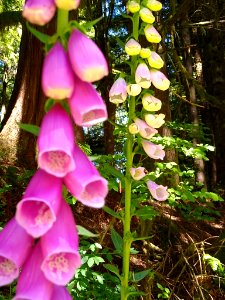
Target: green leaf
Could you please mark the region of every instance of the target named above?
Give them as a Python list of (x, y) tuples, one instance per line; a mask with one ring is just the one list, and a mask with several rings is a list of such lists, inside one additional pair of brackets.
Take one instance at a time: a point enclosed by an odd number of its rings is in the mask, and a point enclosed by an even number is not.
[(143, 279), (148, 275), (153, 272), (151, 269), (147, 269), (149, 270), (146, 270), (139, 272), (134, 273), (133, 277), (134, 281), (139, 281)]
[(85, 29), (86, 30), (90, 29), (92, 27), (97, 24), (97, 23), (103, 19), (102, 15), (101, 17), (98, 18), (92, 21), (86, 23), (82, 25)]
[(123, 247), (123, 240), (121, 236), (120, 237), (119, 233), (117, 233), (115, 229), (112, 226), (111, 233), (111, 238), (116, 250), (119, 252), (117, 253), (122, 253)]
[(110, 208), (106, 206), (105, 207), (104, 205), (103, 210), (109, 214), (110, 215), (121, 220), (122, 220), (122, 218), (119, 213), (116, 212)]
[(79, 225), (76, 226), (79, 236), (80, 235), (88, 237), (97, 237), (98, 235), (99, 234), (95, 234), (91, 232), (83, 227)]
[(124, 178), (123, 174), (119, 171), (115, 169), (115, 168), (108, 164), (107, 165), (107, 171), (112, 175), (115, 177), (121, 179), (119, 180), (123, 180)]
[(39, 127), (35, 125), (22, 123), (18, 123), (18, 126), (22, 129), (33, 134), (33, 135), (38, 136), (39, 132), (40, 127), (39, 129)]
[(116, 275), (117, 275), (118, 278), (120, 278), (118, 266), (117, 268), (115, 265), (109, 264), (104, 264), (103, 266), (108, 270)]
[(46, 34), (42, 33), (38, 31), (34, 28), (30, 26), (28, 22), (27, 21), (26, 25), (29, 31), (39, 40), (43, 43), (46, 44), (54, 43), (54, 40), (56, 40), (56, 37), (54, 37), (54, 38)]
[(45, 112), (47, 112), (52, 108), (55, 103), (54, 99), (49, 98), (49, 100), (48, 98), (46, 102), (45, 103), (44, 108)]
[(144, 206), (146, 207), (140, 208), (141, 209), (136, 210), (134, 214), (139, 217), (143, 219), (144, 220), (150, 219), (150, 220), (154, 218), (154, 217), (158, 215), (158, 214), (153, 208), (149, 206)]
[(94, 257), (93, 259), (92, 257), (88, 259), (87, 263), (90, 268), (93, 266), (95, 262), (94, 261)]

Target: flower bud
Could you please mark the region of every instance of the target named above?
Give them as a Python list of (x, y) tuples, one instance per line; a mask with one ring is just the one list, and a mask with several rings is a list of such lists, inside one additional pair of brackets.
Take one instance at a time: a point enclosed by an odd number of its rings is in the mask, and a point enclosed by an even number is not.
[(146, 59), (144, 58), (149, 58), (151, 53), (151, 50), (148, 48), (141, 48), (140, 54), (139, 54), (141, 58)]
[(165, 119), (165, 115), (163, 114), (146, 114), (145, 116), (145, 120), (148, 125), (154, 128), (160, 128), (165, 122), (164, 117)]
[(138, 84), (129, 84), (127, 87), (127, 91), (130, 96), (136, 96), (140, 94), (141, 92), (141, 86)]
[(153, 198), (159, 201), (164, 201), (168, 198), (169, 194), (167, 191), (167, 187), (163, 186), (164, 185), (159, 185), (154, 182), (150, 180), (148, 181), (147, 182), (147, 186)]
[(170, 81), (167, 78), (162, 72), (158, 70), (153, 69), (151, 70), (150, 71), (152, 83), (157, 89), (164, 91), (168, 89), (170, 85)]
[(140, 9), (140, 4), (138, 2), (134, 1), (129, 1), (127, 5), (127, 8), (129, 12), (134, 13), (138, 12)]
[(135, 123), (133, 123), (129, 125), (129, 129), (128, 127), (130, 133), (133, 134), (137, 134), (139, 132), (139, 128), (137, 124)]
[(109, 101), (115, 104), (123, 103), (126, 100), (127, 96), (127, 86), (126, 81), (122, 78), (118, 78), (114, 83), (110, 89), (109, 94)]
[(146, 169), (143, 167), (138, 167), (136, 168), (132, 168), (130, 169), (130, 173), (133, 179), (138, 181), (139, 180), (140, 180), (146, 176)]
[(160, 11), (162, 8), (162, 3), (160, 1), (154, 0), (147, 0), (145, 4), (151, 11)]
[(159, 69), (163, 67), (164, 63), (164, 61), (162, 59), (159, 54), (158, 54), (154, 51), (152, 51), (149, 58), (148, 57), (148, 61), (149, 65), (153, 68)]
[(159, 43), (161, 40), (161, 36), (158, 32), (154, 27), (153, 25), (149, 24), (144, 28), (144, 32), (147, 40), (152, 43)]
[(135, 79), (136, 83), (140, 85), (141, 87), (146, 89), (150, 87), (151, 83), (150, 76), (150, 72), (147, 65), (144, 63), (140, 63), (137, 68), (135, 74)]
[(142, 20), (142, 21), (150, 24), (154, 23), (155, 19), (155, 18), (151, 11), (147, 8), (143, 7), (143, 9), (142, 7), (139, 13), (140, 17)]
[(140, 45), (136, 40), (132, 39), (130, 39), (125, 45), (125, 51), (128, 55), (132, 56), (137, 55), (139, 54), (141, 50), (141, 46)]
[(143, 140), (142, 143), (143, 148), (147, 155), (152, 158), (154, 159), (158, 159), (163, 160), (165, 156), (165, 152), (162, 145), (157, 145), (149, 141)]
[(80, 2), (80, 0), (55, 0), (55, 3), (58, 8), (65, 10), (71, 10), (75, 9), (79, 6)]
[(142, 99), (142, 103), (145, 110), (150, 111), (157, 111), (161, 109), (162, 105), (161, 99), (160, 101), (159, 99), (155, 97), (150, 94), (146, 93), (143, 97)]

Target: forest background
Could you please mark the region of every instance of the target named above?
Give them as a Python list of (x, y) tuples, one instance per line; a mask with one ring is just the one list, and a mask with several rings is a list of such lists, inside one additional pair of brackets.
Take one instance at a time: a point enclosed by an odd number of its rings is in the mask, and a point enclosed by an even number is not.
[[(143, 236), (152, 235), (151, 239), (134, 243), (131, 259), (131, 270), (135, 288), (145, 293), (134, 299), (225, 299), (225, 283), (224, 226), (225, 156), (225, 141), (223, 133), (225, 127), (225, 1), (188, 0), (178, 1), (163, 1), (163, 10), (157, 14), (157, 27), (163, 38), (157, 52), (162, 56), (166, 63), (164, 70), (171, 82), (170, 90), (165, 92), (155, 90), (155, 96), (161, 99), (166, 117), (166, 124), (161, 130), (162, 138), (161, 142), (166, 148), (166, 159), (162, 162), (151, 163), (145, 162), (146, 166), (162, 183), (170, 188), (170, 199), (163, 204), (148, 199), (149, 195), (137, 185), (135, 193), (145, 203), (151, 204), (150, 209), (132, 219), (132, 227)], [(73, 208), (77, 223), (100, 236), (81, 239), (81, 251), (85, 262), (69, 287), (75, 299), (119, 299), (119, 284), (115, 273), (103, 266), (112, 262), (120, 268), (120, 256), (117, 251), (120, 246), (121, 223), (114, 220), (113, 211), (119, 211), (123, 197), (123, 189), (112, 167), (123, 174), (125, 161), (123, 155), (124, 135), (115, 124), (123, 126), (127, 117), (126, 104), (116, 106), (108, 101), (108, 94), (118, 70), (127, 70), (127, 57), (122, 46), (127, 39), (132, 25), (129, 19), (122, 16), (126, 11), (126, 1), (89, 1), (83, 0), (79, 9), (70, 16), (84, 23), (103, 16), (101, 20), (90, 29), (90, 35), (100, 47), (107, 59), (111, 71), (110, 75), (97, 84), (97, 88), (106, 102), (110, 120), (100, 126), (84, 129), (78, 127), (75, 129), (77, 141), (83, 146), (91, 157), (98, 157), (101, 172), (109, 181), (111, 189), (107, 199), (108, 213), (85, 208), (76, 202)], [(22, 1), (11, 1), (1, 0), (0, 5), (0, 89), (1, 129), (0, 138), (0, 225), (3, 226), (14, 214), (16, 205), (25, 187), (36, 167), (36, 137), (20, 128), (17, 123), (40, 125), (45, 109), (45, 99), (40, 86), (41, 67), (44, 55), (43, 46), (28, 30), (21, 14)], [(1, 299), (10, 299), (14, 286), (0, 290)], [(55, 29), (55, 19), (48, 25), (39, 29), (50, 35)], [(143, 36), (142, 46), (147, 43)]]

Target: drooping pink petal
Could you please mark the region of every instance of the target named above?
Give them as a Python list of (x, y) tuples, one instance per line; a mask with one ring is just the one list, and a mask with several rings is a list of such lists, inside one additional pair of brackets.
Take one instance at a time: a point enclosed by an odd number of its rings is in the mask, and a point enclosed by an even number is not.
[(56, 42), (56, 43), (50, 50), (47, 54), (44, 60), (42, 72), (42, 88), (46, 96), (51, 98), (60, 100), (61, 99), (69, 98), (72, 94), (74, 87), (74, 76), (73, 71), (70, 64), (68, 55), (67, 54), (60, 42)]
[(23, 17), (29, 21), (30, 22), (37, 25), (41, 25), (41, 26), (46, 24), (52, 19), (54, 15), (56, 10), (56, 6), (55, 5), (54, 0), (27, 0), (23, 8)]
[(155, 69), (151, 69), (150, 71), (152, 83), (157, 89), (164, 91), (168, 89), (170, 85), (170, 82), (164, 74), (160, 71)]
[(69, 191), (81, 202), (85, 205), (92, 207), (98, 208), (103, 207), (105, 202), (105, 198), (108, 192), (107, 181), (100, 175), (98, 171), (92, 163), (78, 146), (76, 146), (74, 152), (74, 157), (77, 164), (77, 168), (73, 171), (68, 174), (64, 177), (64, 182)]
[(143, 167), (138, 167), (136, 168), (132, 168), (130, 169), (130, 173), (133, 179), (136, 180), (140, 180), (144, 177), (146, 176), (146, 169)]
[(157, 145), (149, 141), (143, 140), (142, 143), (143, 148), (147, 155), (152, 158), (155, 159), (159, 159), (163, 160), (165, 155), (165, 151), (163, 150), (163, 146), (161, 145)]
[(33, 238), (16, 222), (15, 218), (12, 218), (5, 226), (0, 232), (0, 286), (10, 284), (13, 280), (17, 278), (19, 274), (19, 269), (27, 258), (31, 250), (33, 242)]
[(52, 293), (53, 289), (53, 284), (45, 278), (43, 273), (40, 268), (41, 264), (43, 260), (43, 255), (41, 247), (39, 241), (34, 248), (29, 258), (26, 262), (23, 268), (20, 276), (18, 280), (16, 291), (16, 295), (12, 300), (51, 300)]
[(21, 201), (17, 204), (16, 217), (17, 222), (31, 235), (36, 238), (41, 236), (47, 232), (52, 226), (56, 219), (57, 214), (60, 206), (62, 190), (62, 181), (61, 179), (51, 175), (40, 169), (35, 173), (29, 184)]
[(92, 82), (99, 80), (108, 75), (108, 65), (105, 58), (103, 54), (99, 48), (95, 43), (95, 42), (88, 38), (87, 36), (75, 28), (69, 38), (68, 47), (69, 55), (72, 67), (77, 76), (83, 81)]
[(78, 8), (79, 4), (80, 4), (80, 0), (55, 0), (55, 2), (58, 8), (65, 10), (72, 10)]
[(75, 169), (75, 163), (72, 156), (73, 149), (75, 141), (74, 140), (74, 134), (72, 121), (70, 117), (60, 104), (55, 104), (47, 113), (44, 117), (42, 121), (40, 131), (37, 142), (38, 146), (38, 163), (39, 167), (43, 169), (50, 174), (59, 177), (63, 177), (69, 172)]
[(72, 300), (72, 296), (71, 296), (66, 288), (62, 286), (54, 285), (53, 287), (53, 291), (52, 295), (51, 300)]
[(159, 185), (154, 182), (150, 180), (148, 181), (147, 182), (147, 186), (153, 198), (154, 198), (159, 201), (165, 201), (169, 196), (169, 194), (167, 190), (167, 187), (163, 186), (164, 185)]
[(139, 134), (144, 138), (149, 139), (155, 135), (155, 134), (159, 132), (154, 128), (150, 126), (144, 121), (138, 118), (135, 119), (135, 124), (138, 126), (139, 130)]
[(127, 86), (126, 81), (122, 78), (120, 77), (115, 81), (110, 89), (109, 94), (109, 101), (115, 104), (123, 103), (126, 100), (127, 96)]
[(103, 100), (99, 94), (91, 84), (87, 82), (82, 81), (77, 77), (76, 77), (74, 93), (73, 94), (69, 101), (70, 110), (76, 124), (80, 126), (91, 126), (104, 121), (107, 119), (107, 109), (105, 104)]
[(41, 268), (45, 275), (45, 277), (53, 283), (59, 285), (65, 285), (72, 279), (77, 268), (79, 268), (81, 264), (80, 256), (78, 250), (78, 235), (76, 230), (76, 226), (73, 215), (71, 209), (67, 203), (62, 199), (59, 213), (56, 221), (53, 225), (51, 229), (41, 238), (41, 243), (44, 259), (42, 263)]

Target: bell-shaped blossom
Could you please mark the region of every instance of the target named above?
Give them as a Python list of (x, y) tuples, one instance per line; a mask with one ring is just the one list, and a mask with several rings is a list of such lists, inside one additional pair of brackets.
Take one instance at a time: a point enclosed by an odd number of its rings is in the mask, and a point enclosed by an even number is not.
[(22, 14), (25, 19), (34, 24), (42, 26), (43, 25), (47, 24), (53, 17), (56, 11), (56, 7), (54, 1), (55, 0), (27, 0), (23, 8), (23, 10)]
[(44, 117), (42, 121), (40, 130), (37, 142), (38, 146), (38, 163), (39, 167), (43, 169), (50, 174), (59, 177), (63, 177), (69, 172), (75, 169), (75, 163), (72, 155), (74, 144), (74, 135), (73, 124), (71, 119), (67, 112), (64, 110), (60, 104), (56, 104), (50, 109)]
[(147, 186), (153, 198), (159, 201), (165, 201), (169, 196), (169, 194), (167, 190), (167, 187), (163, 186), (164, 185), (159, 185), (154, 182), (150, 180), (148, 181), (147, 182)]
[(141, 49), (141, 45), (134, 39), (130, 39), (125, 45), (125, 52), (130, 56), (138, 55), (140, 53)]
[(142, 98), (142, 100), (143, 108), (148, 111), (152, 111), (152, 112), (160, 110), (162, 106), (162, 104), (161, 100), (160, 100), (152, 95), (148, 93), (146, 93)]
[(61, 200), (62, 186), (62, 181), (61, 179), (51, 175), (40, 169), (35, 173), (30, 182), (21, 201), (17, 204), (16, 217), (17, 222), (31, 235), (36, 238), (40, 237), (48, 231), (56, 220), (56, 216), (59, 210)]
[(139, 180), (140, 180), (146, 176), (146, 169), (143, 167), (138, 167), (136, 168), (132, 168), (130, 169), (130, 173), (133, 179), (138, 181)]
[(107, 119), (107, 109), (105, 104), (99, 93), (95, 89), (91, 83), (81, 81), (77, 76), (75, 80), (75, 85), (74, 92), (72, 96), (69, 100), (69, 104), (72, 116), (76, 124), (80, 126), (91, 126), (104, 121)]
[(140, 85), (138, 84), (129, 84), (127, 87), (127, 93), (131, 96), (136, 96), (140, 94), (142, 89)]
[(98, 208), (103, 207), (105, 202), (105, 198), (108, 192), (107, 181), (101, 176), (96, 168), (83, 152), (77, 145), (74, 151), (74, 157), (77, 164), (77, 168), (72, 172), (66, 175), (64, 179), (64, 183), (68, 189), (74, 197), (85, 205), (92, 207)]
[(147, 8), (146, 7), (142, 7), (140, 10), (139, 14), (141, 19), (142, 19), (143, 22), (151, 24), (155, 22), (155, 18), (151, 11)]
[(161, 71), (153, 69), (150, 70), (151, 78), (152, 82), (155, 87), (160, 90), (164, 91), (168, 89), (170, 85), (170, 81), (167, 78)]
[(18, 277), (20, 268), (23, 264), (27, 258), (31, 250), (33, 242), (33, 238), (16, 222), (15, 218), (10, 220), (0, 232), (0, 286), (9, 284)]
[(152, 43), (159, 43), (161, 40), (161, 36), (158, 32), (154, 27), (153, 25), (149, 24), (144, 28), (144, 32), (147, 40)]
[(43, 260), (43, 255), (41, 247), (39, 241), (34, 248), (29, 258), (26, 262), (23, 268), (20, 276), (18, 282), (16, 290), (16, 294), (13, 300), (40, 300), (42, 299), (47, 300), (51, 300), (53, 288), (53, 284), (49, 281), (46, 278), (40, 267)]
[(158, 54), (154, 51), (152, 51), (149, 58), (148, 57), (148, 61), (149, 65), (153, 68), (159, 69), (163, 67), (164, 63), (164, 61), (162, 59), (159, 54)]
[(72, 300), (72, 296), (71, 296), (66, 288), (66, 287), (55, 285), (53, 287), (52, 297), (51, 295), (51, 300)]
[(140, 57), (146, 59), (144, 58), (149, 58), (151, 53), (151, 50), (148, 48), (141, 48), (140, 54), (139, 52)]
[(143, 140), (142, 143), (143, 148), (147, 155), (152, 158), (155, 159), (159, 159), (163, 160), (165, 155), (165, 151), (163, 150), (163, 146), (161, 145), (157, 145), (149, 141)]
[(140, 4), (138, 2), (134, 1), (128, 1), (127, 6), (128, 11), (132, 13), (135, 13), (139, 11), (140, 9)]
[(120, 77), (115, 81), (110, 89), (109, 94), (109, 101), (115, 104), (123, 103), (127, 98), (127, 86), (126, 81), (122, 78)]
[(65, 10), (72, 10), (78, 8), (79, 4), (80, 4), (80, 0), (55, 0), (55, 3), (58, 8)]
[(135, 124), (138, 126), (139, 130), (139, 134), (144, 138), (149, 139), (157, 133), (158, 133), (158, 131), (152, 127), (150, 126), (144, 121), (138, 118), (135, 119)]
[(160, 128), (165, 122), (164, 117), (165, 119), (165, 115), (163, 114), (146, 114), (145, 116), (145, 120), (148, 125), (154, 128)]
[(152, 11), (160, 11), (162, 8), (162, 3), (160, 1), (156, 0), (147, 0), (146, 2), (145, 0), (145, 5)]
[(60, 42), (56, 42), (56, 43), (50, 50), (47, 54), (44, 60), (42, 72), (42, 88), (46, 96), (58, 100), (68, 98), (71, 96), (74, 88), (74, 75), (69, 60), (68, 55), (64, 49)]
[(63, 198), (60, 207), (60, 212), (57, 217), (57, 219), (50, 230), (41, 238), (41, 245), (43, 253), (44, 259), (41, 265), (41, 270), (43, 271), (46, 278), (53, 283), (59, 285), (66, 285), (73, 277), (77, 268), (79, 268), (81, 264), (81, 259), (78, 250), (78, 235), (76, 229), (76, 225), (74, 219), (73, 214), (70, 207)]
[(133, 134), (137, 134), (139, 132), (139, 128), (137, 124), (135, 123), (131, 123), (133, 124), (130, 124), (128, 128), (130, 133)]
[(71, 63), (74, 72), (81, 80), (89, 82), (93, 82), (99, 80), (108, 75), (108, 65), (106, 60), (103, 54), (99, 48), (94, 41), (89, 38), (78, 30), (74, 29), (70, 36), (68, 44), (68, 50)]
[(150, 87), (151, 83), (150, 72), (148, 66), (144, 63), (140, 63), (137, 67), (135, 74), (135, 79), (136, 83), (140, 85), (141, 87), (146, 89)]

